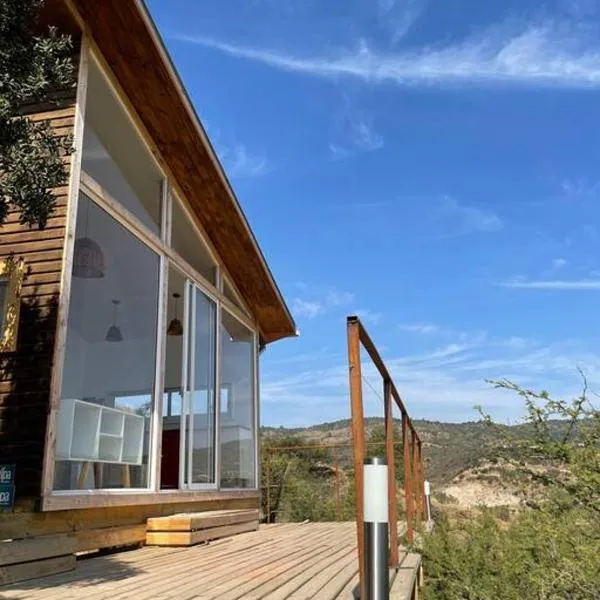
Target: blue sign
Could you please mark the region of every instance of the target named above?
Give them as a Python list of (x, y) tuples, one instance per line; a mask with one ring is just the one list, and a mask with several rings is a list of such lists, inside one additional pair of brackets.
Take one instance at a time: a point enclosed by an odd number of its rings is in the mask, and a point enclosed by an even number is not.
[(14, 484), (0, 484), (0, 509), (12, 509), (14, 504), (15, 488)]
[(13, 484), (15, 483), (15, 478), (16, 464), (0, 464), (0, 485)]

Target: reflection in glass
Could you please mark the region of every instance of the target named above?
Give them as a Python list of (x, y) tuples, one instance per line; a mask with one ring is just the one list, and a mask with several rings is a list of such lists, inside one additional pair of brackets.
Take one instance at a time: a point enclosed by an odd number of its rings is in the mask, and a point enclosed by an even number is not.
[(225, 403), (222, 399), (221, 411), (226, 406), (226, 413), (221, 415), (220, 428), (221, 472), (220, 478), (221, 488), (252, 488), (256, 487), (255, 474), (255, 436), (254, 393), (254, 337), (252, 331), (223, 309), (220, 331), (221, 341), (221, 390), (226, 390)]
[[(104, 249), (106, 261), (105, 278), (73, 278), (71, 285), (66, 347), (58, 422), (54, 489), (59, 490), (106, 488), (143, 488), (148, 486), (148, 461), (155, 367), (159, 270), (159, 257), (98, 206), (82, 195), (79, 202), (76, 227), (79, 231), (86, 216), (96, 238)], [(114, 298), (120, 298), (118, 321), (123, 340), (116, 344), (106, 339), (107, 330), (114, 322)]]
[(191, 286), (191, 309), (192, 321), (190, 345), (190, 410), (188, 436), (191, 468), (189, 484), (210, 484), (215, 482), (215, 427), (216, 423), (215, 404), (215, 348), (216, 326), (216, 304), (198, 289)]

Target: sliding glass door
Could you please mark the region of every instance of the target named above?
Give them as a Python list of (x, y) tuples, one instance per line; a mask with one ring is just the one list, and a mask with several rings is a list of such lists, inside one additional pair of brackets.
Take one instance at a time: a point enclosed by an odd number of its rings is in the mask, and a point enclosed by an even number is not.
[(180, 462), (180, 480), (183, 488), (213, 488), (217, 486), (216, 471), (216, 433), (217, 429), (216, 364), (216, 334), (217, 312), (216, 303), (188, 279), (185, 291), (185, 331), (183, 368), (184, 408), (182, 412)]

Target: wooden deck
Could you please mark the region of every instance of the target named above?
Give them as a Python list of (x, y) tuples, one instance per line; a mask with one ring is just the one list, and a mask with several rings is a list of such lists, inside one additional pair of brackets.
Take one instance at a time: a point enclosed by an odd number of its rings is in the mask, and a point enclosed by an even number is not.
[[(353, 599), (358, 582), (355, 523), (336, 523), (280, 524), (263, 526), (257, 531), (197, 546), (184, 548), (150, 547), (99, 557), (78, 560), (76, 571), (0, 587), (0, 600), (61, 600), (190, 599), (206, 600), (265, 599), (274, 600), (315, 598), (320, 600)], [(410, 598), (409, 591), (405, 594), (399, 587), (401, 580), (414, 581), (418, 566), (415, 556), (400, 552), (405, 564), (396, 582), (394, 598)]]

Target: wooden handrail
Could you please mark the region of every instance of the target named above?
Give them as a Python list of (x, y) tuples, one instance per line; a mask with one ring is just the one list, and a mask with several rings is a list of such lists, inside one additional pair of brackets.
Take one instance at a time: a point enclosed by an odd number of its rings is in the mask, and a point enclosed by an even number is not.
[(347, 321), (349, 376), (352, 422), (353, 458), (355, 479), (357, 539), (361, 598), (365, 597), (364, 503), (363, 476), (363, 467), (365, 456), (365, 425), (362, 392), (362, 372), (360, 348), (364, 347), (383, 379), (386, 444), (386, 455), (388, 467), (388, 489), (390, 556), (390, 566), (398, 567), (397, 516), (397, 496), (394, 460), (393, 419), (391, 397), (395, 400), (402, 417), (402, 441), (403, 445), (405, 509), (408, 542), (413, 543), (417, 520), (421, 519), (425, 503), (424, 498), (424, 475), (422, 451), (422, 442), (409, 416), (404, 403), (383, 360), (370, 336), (357, 316), (348, 316)]

